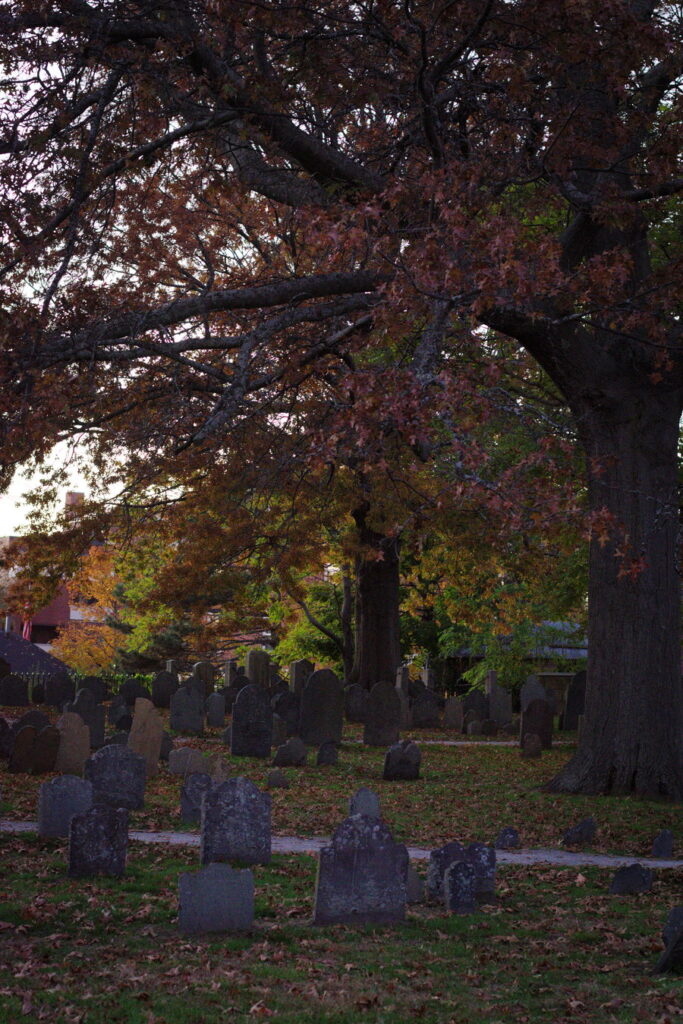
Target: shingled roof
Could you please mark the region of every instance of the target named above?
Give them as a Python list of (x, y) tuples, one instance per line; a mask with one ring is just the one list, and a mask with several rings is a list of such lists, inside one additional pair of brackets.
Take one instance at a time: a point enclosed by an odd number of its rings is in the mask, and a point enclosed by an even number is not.
[(15, 633), (0, 632), (0, 658), (9, 664), (11, 672), (22, 674), (31, 673), (45, 673), (56, 677), (69, 675), (68, 666), (58, 659), (44, 651), (39, 647), (23, 639)]

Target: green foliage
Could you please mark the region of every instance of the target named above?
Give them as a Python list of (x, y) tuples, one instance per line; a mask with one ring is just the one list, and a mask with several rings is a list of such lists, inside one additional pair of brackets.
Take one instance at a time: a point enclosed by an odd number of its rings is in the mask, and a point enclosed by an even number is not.
[[(315, 663), (322, 663), (343, 676), (343, 665), (339, 646), (309, 621), (302, 609), (299, 609), (295, 621), (286, 630), (277, 644), (273, 656), (275, 661), (284, 666), (295, 660), (306, 658)], [(341, 637), (341, 611), (343, 596), (341, 584), (333, 581), (319, 581), (308, 584), (305, 595), (305, 602), (312, 616), (336, 636)]]

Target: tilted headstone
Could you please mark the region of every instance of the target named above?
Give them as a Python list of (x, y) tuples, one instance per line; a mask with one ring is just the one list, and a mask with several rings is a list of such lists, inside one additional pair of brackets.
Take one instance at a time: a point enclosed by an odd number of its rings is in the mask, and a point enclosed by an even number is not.
[(71, 819), (76, 815), (84, 813), (93, 806), (93, 794), (91, 782), (69, 774), (59, 776), (41, 784), (39, 791), (38, 806), (38, 836), (43, 837), (68, 837)]
[(444, 875), (443, 890), (445, 907), (448, 912), (459, 914), (467, 914), (476, 912), (478, 908), (477, 895), (478, 875), (475, 865), (467, 861), (458, 861), (449, 865)]
[(324, 669), (312, 673), (301, 694), (300, 723), (299, 734), (307, 745), (318, 746), (328, 740), (340, 743), (342, 737), (344, 706), (344, 695), (342, 686), (334, 672)]
[(548, 701), (548, 694), (536, 675), (530, 675), (520, 689), (520, 708), (523, 713), (532, 701), (538, 699)]
[(418, 779), (421, 761), (421, 754), (417, 744), (409, 740), (404, 740), (390, 747), (385, 756), (383, 772), (383, 778), (388, 781), (409, 780)]
[(448, 867), (454, 863), (465, 860), (465, 849), (458, 841), (452, 841), (439, 848), (431, 851), (427, 867), (426, 888), (429, 899), (439, 903), (443, 902), (444, 894), (443, 886), (445, 873)]
[(236, 861), (247, 864), (269, 864), (271, 855), (271, 797), (265, 793), (261, 793), (251, 781), (243, 777), (236, 777), (213, 787), (205, 795), (202, 804), (201, 827), (201, 864), (217, 861)]
[(339, 758), (337, 745), (332, 741), (327, 741), (319, 747), (316, 758), (316, 766), (333, 766), (337, 764)]
[(134, 810), (143, 808), (146, 780), (146, 763), (144, 758), (126, 747), (117, 744), (103, 747), (89, 758), (84, 769), (84, 777), (92, 783), (95, 804), (105, 804), (112, 807)]
[(199, 681), (199, 689), (203, 691), (203, 695), (206, 699), (214, 690), (216, 675), (216, 671), (212, 663), (206, 660), (202, 660), (194, 664), (192, 670), (192, 678)]
[(269, 688), (271, 680), (271, 659), (269, 653), (263, 649), (253, 648), (247, 652), (245, 660), (245, 672), (250, 682), (265, 689)]
[(356, 792), (349, 800), (349, 816), (360, 814), (366, 817), (381, 820), (379, 796), (367, 787), (361, 787)]
[(354, 723), (364, 723), (367, 712), (369, 700), (369, 692), (358, 684), (352, 684), (344, 688), (344, 711), (347, 721)]
[(80, 679), (78, 683), (80, 689), (89, 689), (92, 693), (97, 703), (101, 703), (107, 698), (108, 692), (107, 684), (102, 677), (94, 675), (89, 675)]
[(462, 702), (457, 696), (452, 696), (445, 701), (443, 723), (444, 728), (453, 730), (462, 733), (464, 712)]
[(102, 875), (118, 877), (124, 876), (128, 841), (128, 813), (127, 809), (95, 804), (90, 810), (71, 818), (69, 834), (69, 862), (68, 873), (71, 878), (87, 878)]
[(133, 678), (129, 678), (124, 681), (119, 690), (119, 696), (123, 697), (130, 709), (133, 708), (137, 699), (142, 698), (151, 701), (151, 694), (145, 686)]
[(508, 850), (520, 848), (520, 839), (518, 831), (516, 828), (508, 826), (501, 829), (496, 838), (494, 845), (497, 850)]
[(274, 767), (283, 767), (302, 766), (306, 764), (307, 760), (307, 747), (299, 737), (292, 737), (280, 746), (278, 746), (272, 763)]
[(395, 843), (387, 826), (378, 820), (358, 814), (348, 818), (336, 829), (330, 845), (320, 850), (315, 896), (314, 924), (325, 925), (339, 923), (393, 923), (403, 921), (405, 917), (407, 872), (409, 864), (407, 849), (404, 845)]
[(90, 743), (91, 749), (98, 749), (103, 745), (105, 728), (105, 710), (103, 705), (98, 703), (93, 693), (89, 690), (78, 690), (73, 702), (65, 704), (63, 710), (79, 714), (90, 730)]
[(591, 843), (595, 838), (597, 831), (597, 825), (594, 818), (591, 816), (584, 819), (576, 825), (567, 830), (563, 835), (561, 841), (563, 845), (579, 845)]
[(522, 713), (520, 728), (520, 746), (523, 746), (525, 734), (536, 734), (540, 739), (543, 750), (552, 748), (553, 724), (553, 713), (550, 705), (546, 700), (535, 699), (530, 702)]
[(224, 863), (211, 863), (197, 872), (179, 874), (179, 929), (182, 934), (193, 935), (218, 932), (243, 931), (251, 929), (254, 915), (254, 879), (250, 869), (236, 870)]
[(73, 680), (65, 676), (48, 677), (45, 681), (45, 688), (44, 703), (49, 706), (57, 708), (61, 710), (65, 703), (75, 700), (75, 684)]
[(273, 714), (267, 692), (264, 687), (252, 683), (241, 689), (234, 704), (233, 709), (230, 743), (232, 756), (260, 757), (265, 758), (270, 757), (272, 738), (272, 726)]
[(164, 729), (162, 720), (158, 710), (154, 706), (152, 702), (143, 698), (137, 698), (135, 704), (134, 715), (128, 739), (128, 748), (143, 757), (146, 763), (146, 773), (147, 779), (155, 777), (158, 772), (158, 766)]
[(195, 689), (182, 685), (170, 698), (170, 729), (181, 734), (202, 735), (204, 730), (204, 707), (205, 697)]
[(300, 711), (300, 699), (298, 695), (289, 690), (278, 693), (271, 699), (271, 705), (275, 714), (276, 714), (283, 720), (286, 734), (286, 738), (296, 735), (298, 731), (298, 727)]
[(435, 694), (428, 690), (423, 690), (412, 702), (411, 707), (413, 727), (417, 729), (428, 728), (438, 728), (441, 723), (441, 713), (438, 699)]
[(223, 694), (218, 692), (213, 692), (206, 699), (205, 706), (207, 725), (212, 728), (224, 728), (225, 724), (225, 698)]
[(0, 705), (11, 707), (23, 707), (29, 705), (28, 685), (27, 681), (14, 673), (10, 673), (0, 678)]
[(181, 803), (181, 821), (186, 824), (199, 824), (201, 820), (201, 811), (202, 801), (206, 793), (210, 791), (213, 783), (210, 774), (203, 772), (195, 772), (186, 776), (181, 787), (180, 797)]
[(477, 900), (481, 903), (489, 903), (495, 900), (496, 852), (494, 848), (485, 844), (475, 842), (468, 845), (465, 851), (466, 860), (473, 865), (477, 874), (476, 894)]
[(651, 857), (657, 859), (671, 859), (673, 855), (674, 836), (672, 831), (668, 829), (664, 829), (658, 833), (653, 842), (651, 853)]
[(370, 691), (364, 724), (363, 741), (365, 745), (385, 747), (398, 742), (400, 730), (401, 716), (401, 703), (400, 698), (394, 686), (387, 682), (379, 682), (373, 686)]
[(653, 872), (637, 863), (621, 867), (616, 871), (611, 883), (609, 891), (610, 895), (627, 895), (650, 892), (652, 888)]
[(169, 708), (172, 695), (176, 692), (179, 687), (179, 681), (178, 676), (174, 673), (162, 670), (153, 677), (151, 691), (152, 701), (156, 708)]
[(299, 697), (303, 689), (315, 667), (308, 659), (301, 659), (292, 663), (289, 667), (289, 672), (290, 686), (293, 692)]
[(578, 730), (579, 718), (584, 712), (586, 691), (587, 675), (585, 669), (574, 674), (567, 690), (564, 712), (561, 721), (561, 728), (566, 731)]
[(501, 727), (510, 722), (512, 718), (512, 696), (509, 690), (499, 685), (495, 671), (491, 671), (486, 675), (485, 686), (485, 692), (489, 705), (489, 713), (488, 717)]
[(197, 772), (208, 772), (210, 766), (208, 755), (201, 751), (185, 746), (175, 748), (169, 753), (168, 762), (168, 769), (169, 773), (177, 775), (188, 775)]

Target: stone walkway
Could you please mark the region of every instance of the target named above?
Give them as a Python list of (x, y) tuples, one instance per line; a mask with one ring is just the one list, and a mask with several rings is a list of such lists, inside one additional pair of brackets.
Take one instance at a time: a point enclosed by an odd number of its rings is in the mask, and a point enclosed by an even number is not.
[[(635, 863), (651, 868), (662, 869), (683, 869), (683, 860), (670, 860), (594, 854), (555, 849), (522, 849), (514, 851), (496, 851), (498, 864), (512, 864), (529, 865), (545, 863), (556, 866), (571, 867), (593, 866), (617, 868)], [(139, 831), (133, 830), (128, 833), (131, 840), (146, 843), (197, 847), (200, 843), (199, 834), (190, 832), (158, 831)], [(322, 847), (329, 844), (330, 838), (302, 838), (287, 836), (272, 836), (272, 852), (283, 854), (317, 854)], [(0, 831), (14, 834), (36, 832), (37, 823), (30, 821), (17, 822), (2, 819), (0, 823)], [(427, 860), (432, 850), (417, 847), (408, 847), (409, 857), (416, 860)]]

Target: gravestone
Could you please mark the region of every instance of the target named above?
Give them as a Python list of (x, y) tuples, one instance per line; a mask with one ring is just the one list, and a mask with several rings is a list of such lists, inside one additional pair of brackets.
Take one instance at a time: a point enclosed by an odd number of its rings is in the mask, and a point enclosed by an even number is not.
[(234, 683), (238, 668), (238, 664), (236, 659), (229, 659), (224, 662), (222, 670), (222, 676), (224, 688), (229, 688)]
[(652, 888), (653, 872), (637, 863), (619, 868), (613, 877), (609, 891), (610, 895), (627, 895), (650, 892)]
[(567, 830), (563, 835), (561, 841), (563, 845), (579, 845), (591, 843), (595, 838), (597, 831), (597, 825), (594, 818), (591, 816), (584, 819), (576, 825)]
[(59, 732), (59, 748), (53, 770), (60, 772), (64, 775), (82, 775), (84, 766), (90, 755), (90, 730), (81, 717), (73, 712), (66, 712), (57, 719), (57, 728)]
[(534, 699), (548, 700), (548, 694), (536, 675), (530, 675), (520, 689), (520, 708), (523, 713)]
[(179, 875), (179, 931), (186, 935), (197, 935), (207, 933), (250, 930), (253, 924), (254, 910), (254, 881), (252, 872), (248, 869), (236, 870), (223, 863), (211, 863), (195, 873), (184, 872)]
[(387, 682), (379, 682), (372, 687), (369, 696), (364, 724), (363, 741), (365, 745), (386, 747), (399, 741), (401, 714), (401, 703), (400, 698), (394, 686)]
[(142, 698), (151, 701), (151, 694), (147, 688), (138, 681), (132, 678), (128, 678), (121, 684), (118, 695), (124, 698), (129, 708), (133, 708), (137, 699)]
[(105, 710), (103, 705), (97, 702), (93, 693), (89, 690), (78, 690), (73, 702), (64, 705), (64, 711), (75, 713), (79, 714), (90, 730), (90, 749), (98, 749), (103, 745), (105, 726)]
[(480, 732), (482, 736), (494, 737), (498, 735), (499, 727), (497, 723), (492, 719), (486, 719), (480, 723)]
[(319, 747), (316, 758), (316, 766), (333, 766), (338, 764), (338, 752), (337, 745), (332, 741), (327, 741)]
[(672, 909), (665, 924), (662, 937), (666, 948), (659, 958), (653, 973), (657, 974), (670, 973), (683, 974), (683, 907), (677, 906)]
[(269, 771), (266, 778), (266, 788), (270, 789), (275, 788), (281, 788), (285, 789), (289, 788), (289, 782), (287, 777), (281, 769), (276, 768)]
[(236, 777), (213, 787), (205, 794), (202, 804), (201, 827), (201, 864), (217, 861), (236, 861), (247, 864), (269, 864), (271, 855), (271, 796), (261, 793), (251, 781), (243, 777)]
[(342, 738), (344, 707), (344, 695), (342, 686), (334, 672), (326, 668), (312, 673), (301, 694), (300, 719), (299, 735), (307, 745), (318, 746), (329, 740), (340, 743)]
[[(475, 736), (482, 735), (482, 723), (478, 719), (474, 718), (467, 723), (466, 730), (466, 734), (469, 736)], [(476, 715), (476, 712), (469, 712), (469, 714)]]
[(673, 847), (674, 839), (673, 832), (667, 828), (658, 833), (653, 842), (651, 853), (651, 857), (657, 859), (671, 859), (673, 856)]
[(10, 728), (10, 739), (11, 745), (8, 766), (9, 773), (27, 773), (31, 771), (33, 747), (39, 731), (34, 726), (25, 725), (15, 733)]
[(7, 770), (11, 773), (20, 773), (43, 774), (54, 770), (60, 743), (60, 734), (58, 729), (53, 726), (47, 726), (39, 730), (33, 726), (27, 725), (18, 730), (15, 736)]
[(277, 713), (273, 713), (272, 720), (272, 729), (271, 746), (279, 747), (285, 744), (288, 738), (286, 726), (284, 721)]
[(518, 831), (516, 828), (508, 826), (500, 830), (494, 844), (495, 848), (499, 850), (508, 850), (520, 848), (520, 839)]
[(174, 741), (168, 732), (164, 731), (162, 737), (159, 757), (161, 761), (167, 763), (171, 752), (174, 748)]
[(84, 777), (92, 783), (94, 801), (96, 805), (105, 804), (111, 807), (132, 810), (141, 809), (144, 805), (144, 797), (146, 781), (146, 763), (144, 757), (121, 745), (115, 744), (103, 747), (89, 758), (84, 767)]
[(45, 682), (45, 690), (44, 703), (49, 706), (57, 708), (61, 710), (66, 703), (75, 699), (75, 683), (68, 676), (55, 676), (53, 677), (48, 677)]
[(542, 746), (540, 737), (533, 733), (528, 733), (523, 737), (521, 755), (525, 759), (533, 759), (542, 757)]
[(130, 750), (144, 758), (146, 763), (146, 775), (147, 779), (157, 776), (163, 733), (163, 724), (159, 712), (150, 700), (138, 698), (135, 703), (134, 715), (128, 739), (128, 746)]
[(481, 690), (474, 690), (467, 693), (461, 698), (463, 707), (464, 720), (469, 712), (474, 712), (474, 719), (480, 722), (491, 717), (489, 706), (489, 699)]
[(91, 691), (97, 703), (102, 703), (107, 697), (108, 693), (106, 683), (102, 677), (94, 675), (88, 675), (79, 680), (79, 689), (87, 689)]
[(452, 696), (445, 701), (443, 723), (444, 728), (462, 732), (464, 712), (462, 702), (458, 697)]
[(579, 718), (584, 712), (587, 676), (586, 671), (582, 670), (574, 674), (567, 690), (565, 708), (562, 718), (561, 729), (568, 731), (578, 730)]
[(404, 740), (390, 747), (385, 756), (383, 772), (383, 778), (388, 781), (409, 780), (418, 779), (421, 760), (421, 754), (417, 744), (409, 740)]
[(208, 755), (198, 750), (185, 746), (172, 749), (168, 758), (168, 769), (169, 773), (179, 775), (187, 775), (197, 772), (207, 772), (209, 768), (209, 760)]
[(425, 689), (414, 699), (411, 705), (412, 721), (413, 727), (417, 729), (430, 728), (438, 728), (440, 725), (440, 712), (439, 701), (435, 694), (430, 691)]
[(208, 697), (214, 690), (215, 686), (216, 671), (212, 663), (207, 660), (201, 660), (194, 664), (192, 670), (192, 677), (199, 681), (199, 688), (203, 693), (204, 698)]
[(255, 648), (251, 648), (247, 653), (245, 660), (245, 674), (252, 684), (258, 685), (265, 689), (269, 689), (271, 678), (271, 659), (269, 653), (263, 649)]
[(409, 697), (410, 676), (409, 665), (403, 664), (397, 668), (396, 675), (395, 686), (398, 692), (404, 696)]
[(270, 756), (272, 740), (273, 714), (267, 692), (264, 687), (252, 683), (241, 689), (234, 704), (233, 711), (230, 743), (232, 756), (260, 757), (265, 758)]
[(359, 814), (369, 818), (380, 820), (381, 818), (379, 796), (367, 787), (361, 787), (356, 792), (349, 800), (349, 809), (348, 813), (349, 817)]
[(443, 884), (446, 870), (452, 864), (465, 860), (465, 849), (458, 841), (452, 841), (439, 848), (431, 851), (427, 867), (426, 888), (429, 899), (442, 904), (444, 896)]
[(477, 876), (477, 881), (475, 889), (476, 896), (479, 903), (490, 903), (495, 901), (496, 852), (494, 848), (483, 843), (473, 842), (465, 850), (465, 859), (474, 866)]
[(358, 684), (352, 684), (344, 688), (344, 711), (347, 721), (353, 723), (364, 723), (369, 701), (369, 692)]
[(14, 740), (14, 735), (10, 726), (5, 718), (0, 717), (0, 757), (7, 758), (10, 756)]
[(475, 865), (467, 861), (457, 861), (449, 865), (444, 875), (443, 890), (445, 907), (448, 912), (459, 914), (468, 914), (476, 912), (478, 908), (477, 897), (478, 874)]
[(224, 728), (225, 722), (225, 698), (223, 694), (218, 692), (213, 692), (206, 699), (205, 706), (207, 725), (212, 728)]
[(202, 735), (204, 731), (204, 705), (205, 697), (195, 689), (182, 685), (170, 698), (170, 729), (176, 732), (193, 735)]
[(425, 889), (423, 880), (414, 868), (409, 864), (406, 880), (406, 902), (410, 905), (420, 904), (424, 902), (424, 897)]
[(179, 687), (179, 681), (178, 676), (174, 673), (163, 670), (153, 676), (151, 692), (153, 705), (158, 708), (169, 708), (172, 695), (176, 692)]
[(69, 834), (69, 862), (68, 873), (71, 878), (87, 878), (102, 875), (118, 877), (124, 876), (128, 841), (128, 810), (104, 805), (95, 805), (90, 810), (71, 818)]
[(26, 726), (31, 726), (39, 732), (51, 724), (49, 718), (43, 713), (36, 709), (32, 709), (25, 713), (11, 725), (11, 730), (14, 735), (18, 733), (20, 729)]
[(0, 705), (12, 707), (23, 707), (29, 705), (28, 686), (27, 681), (13, 673), (0, 677)]
[(164, 667), (167, 672), (175, 674), (177, 677), (182, 670), (182, 668), (180, 661), (176, 659), (168, 659), (165, 663)]
[(206, 772), (193, 772), (185, 777), (180, 793), (181, 807), (181, 821), (186, 824), (199, 824), (201, 820), (201, 808), (204, 795), (212, 788), (212, 777)]
[(314, 670), (315, 666), (308, 659), (301, 659), (292, 663), (289, 667), (289, 671), (290, 687), (295, 694), (300, 697), (304, 687)]
[(485, 682), (485, 693), (489, 703), (489, 718), (502, 727), (512, 720), (512, 697), (510, 691), (499, 685), (497, 679), (496, 671), (488, 671)]
[(530, 702), (522, 713), (520, 728), (520, 746), (524, 746), (524, 736), (529, 733), (537, 735), (541, 741), (542, 749), (550, 749), (552, 745), (553, 725), (553, 716), (550, 704), (546, 700), (535, 699)]
[(300, 699), (298, 695), (289, 690), (277, 693), (271, 700), (271, 705), (275, 714), (276, 714), (282, 719), (285, 728), (286, 738), (296, 735), (298, 731), (298, 727), (300, 711)]
[(107, 721), (110, 725), (117, 726), (120, 719), (124, 718), (130, 714), (128, 703), (124, 695), (118, 694), (113, 697), (108, 706), (106, 715)]
[(236, 678), (237, 681), (229, 687), (225, 687), (220, 691), (224, 697), (226, 714), (232, 714), (235, 701), (239, 693), (245, 686), (249, 684), (246, 676), (242, 674), (238, 674)]
[(274, 767), (283, 767), (302, 766), (306, 764), (307, 760), (307, 749), (302, 740), (298, 737), (291, 737), (287, 742), (278, 747), (272, 763)]
[(320, 851), (315, 895), (314, 924), (325, 925), (340, 923), (394, 923), (405, 919), (406, 892), (406, 880), (409, 863), (407, 850), (404, 845), (395, 843), (387, 826), (376, 819), (355, 815), (346, 819), (335, 831), (331, 844)]
[(89, 781), (68, 774), (59, 776), (41, 784), (39, 791), (38, 808), (38, 834), (41, 838), (52, 837), (68, 837), (71, 818), (75, 815), (83, 814), (93, 806), (93, 795), (92, 786)]

